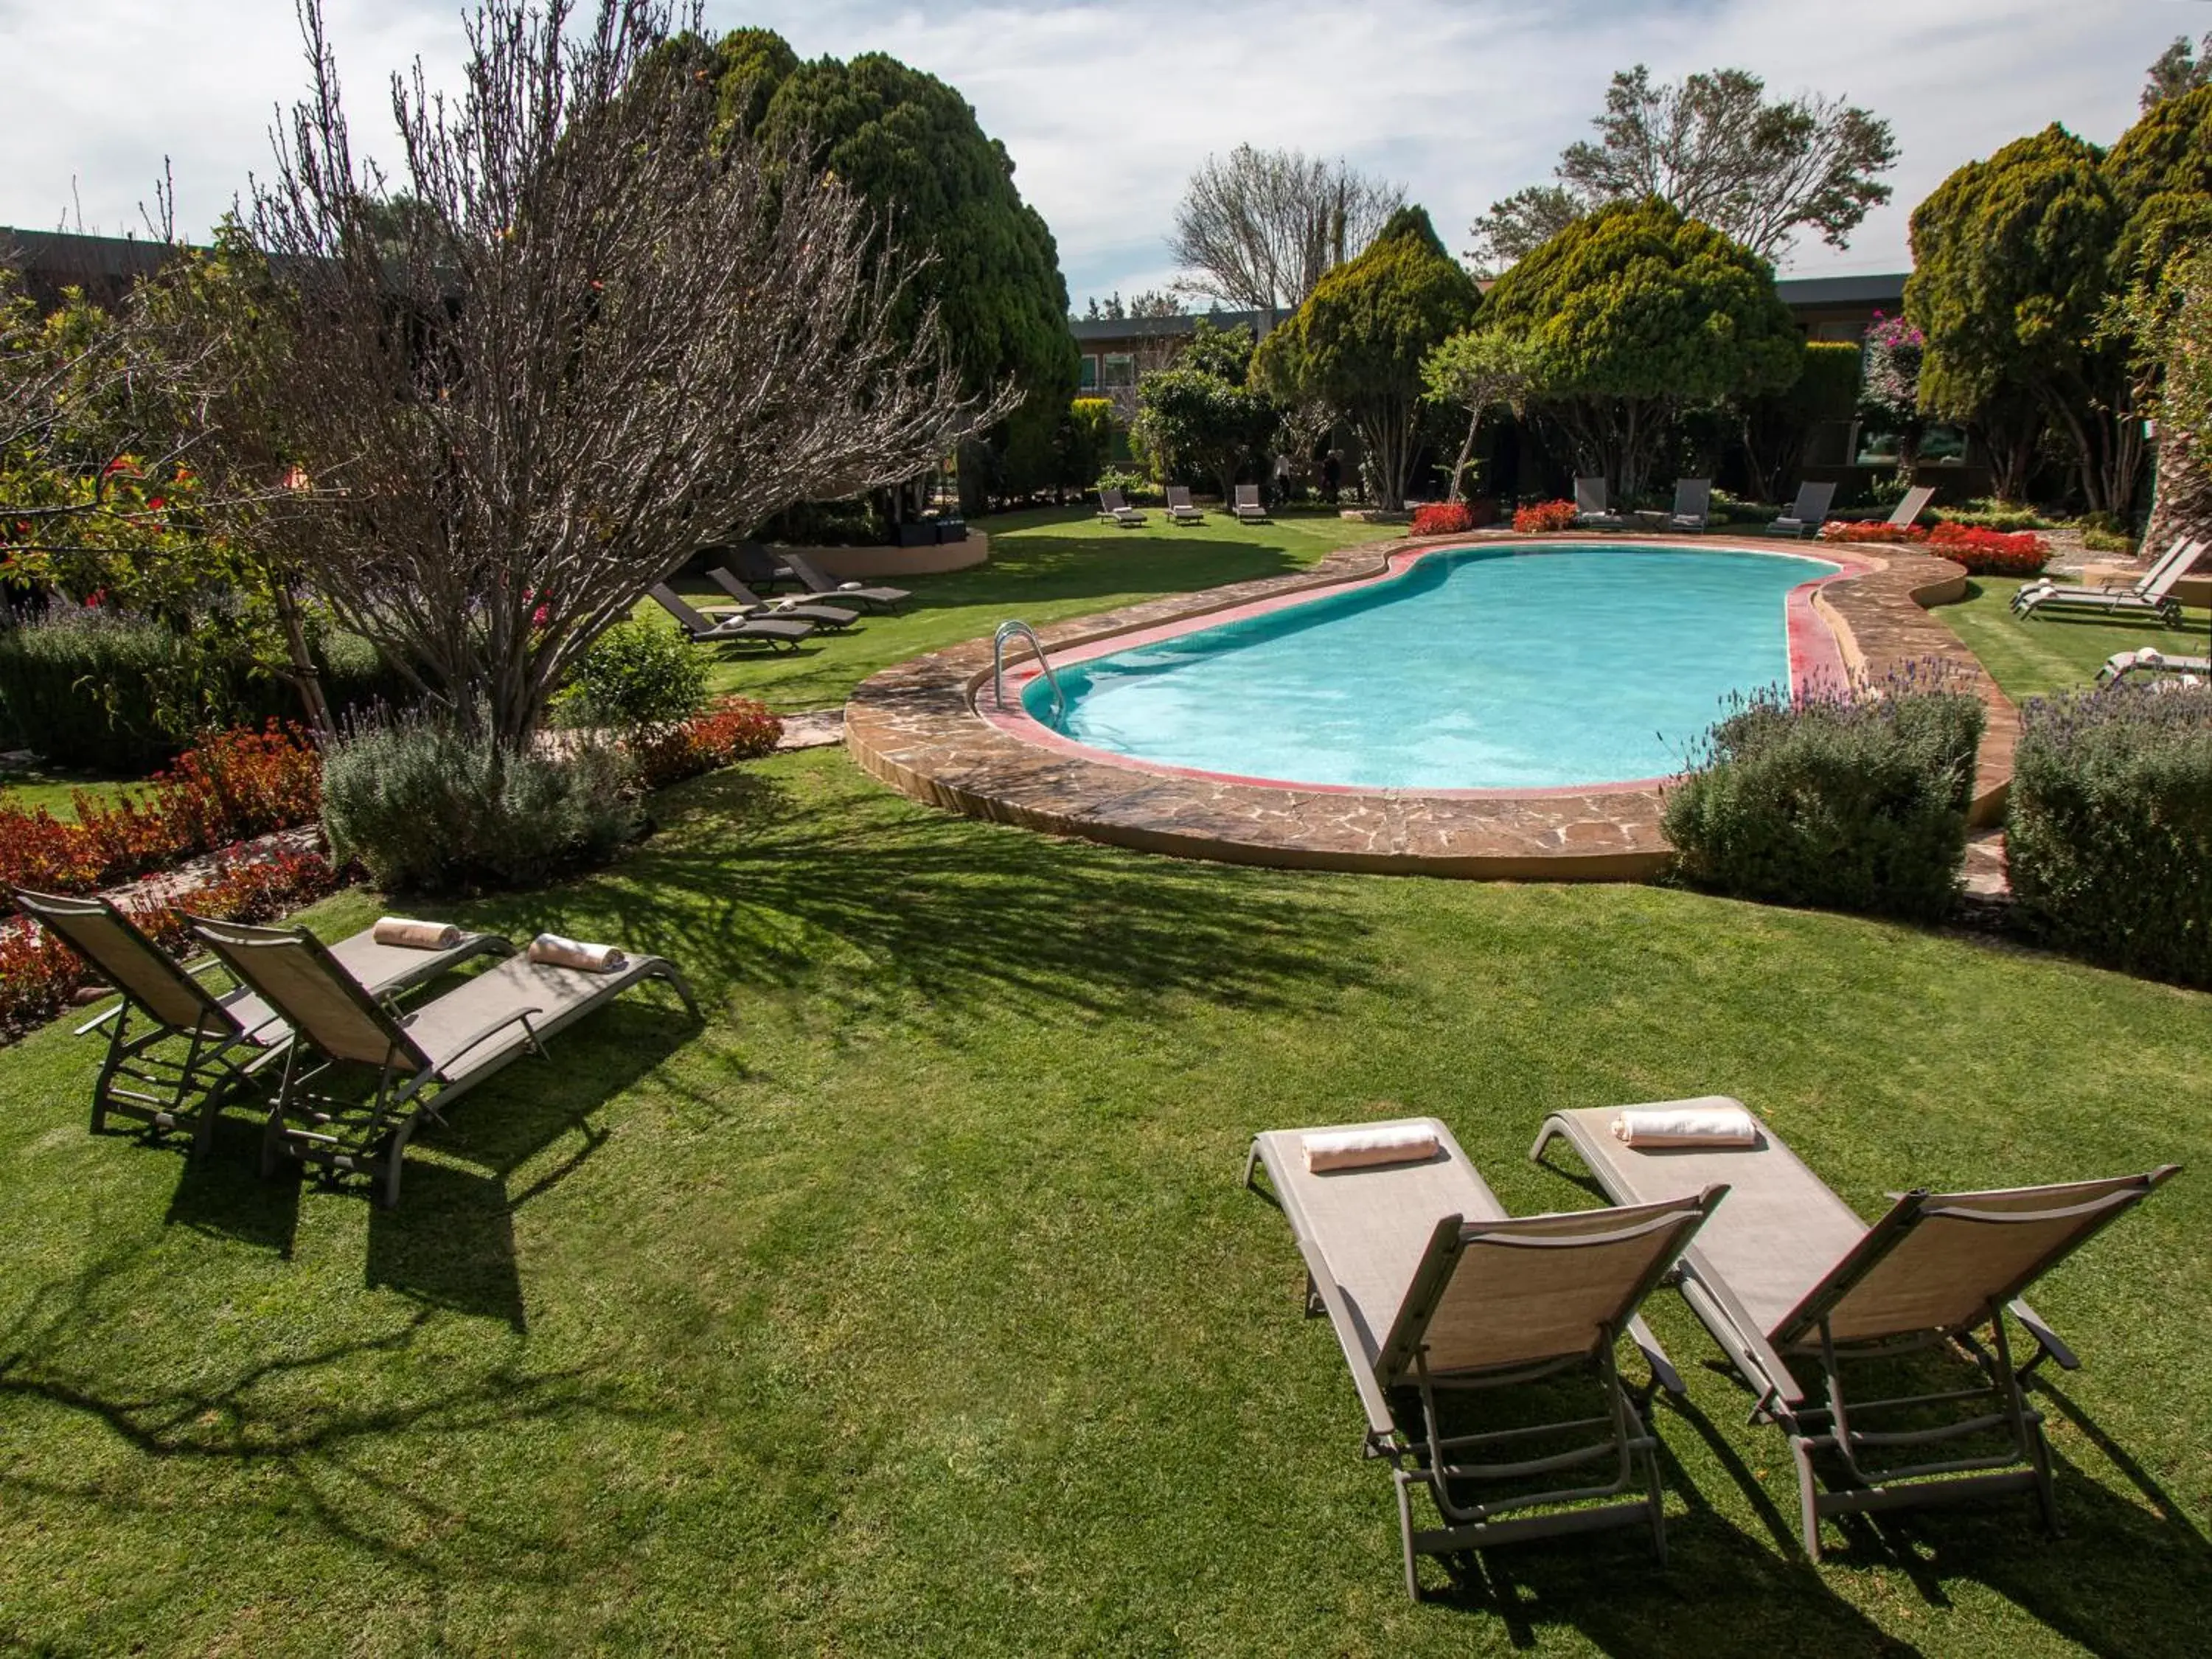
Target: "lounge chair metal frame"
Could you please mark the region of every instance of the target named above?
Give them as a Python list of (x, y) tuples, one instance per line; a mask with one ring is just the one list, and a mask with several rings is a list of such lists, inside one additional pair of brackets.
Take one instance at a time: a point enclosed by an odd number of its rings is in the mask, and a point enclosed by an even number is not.
[[(1809, 1558), (1821, 1560), (1820, 1522), (1829, 1517), (2033, 1491), (2047, 1528), (2061, 1531), (2042, 1415), (2025, 1398), (2035, 1370), (2048, 1359), (2071, 1371), (2081, 1363), (2018, 1293), (2179, 1170), (2169, 1164), (2140, 1176), (2010, 1194), (1905, 1193), (1771, 1331), (1763, 1330), (1696, 1243), (1686, 1250), (1671, 1279), (1754, 1395), (1747, 1421), (1777, 1425), (1788, 1437), (1799, 1482), (1801, 1533)], [(1853, 1291), (1877, 1274), (1917, 1229), (1933, 1220), (1992, 1226), (2070, 1221), (2080, 1224), (1990, 1295), (1969, 1322), (1852, 1341), (1838, 1338), (1832, 1323)], [(1948, 1347), (1982, 1373), (1978, 1385), (1871, 1399), (1855, 1399), (1845, 1382), (1847, 1365)], [(1553, 1138), (1565, 1138), (1608, 1195), (1624, 1204), (1649, 1199), (1626, 1186), (1590, 1122), (1609, 1112), (1555, 1113), (1547, 1118), (1528, 1156), (1538, 1162)], [(2003, 1449), (1985, 1454), (1891, 1463), (1890, 1456), (1988, 1435), (2001, 1437)], [(1914, 1410), (1966, 1407), (1976, 1401), (1988, 1407), (1926, 1428), (1881, 1430), (1864, 1424)], [(1993, 1206), (1990, 1200), (2047, 1192), (2059, 1200), (2052, 1207), (2027, 1210)], [(2026, 1363), (2014, 1364), (2008, 1315), (2034, 1342)], [(1819, 1365), (1817, 1394), (1793, 1371), (1784, 1350)], [(1832, 1455), (1845, 1479), (1824, 1490), (1814, 1459)], [(2084, 1189), (2094, 1195), (2064, 1202)]]
[[(263, 928), (187, 916), (187, 924), (243, 982), (251, 984), (270, 1006), (285, 1013), (283, 994), (264, 973), (258, 956), (276, 950), (301, 952), (352, 1011), (376, 1029), (386, 1046), (380, 1060), (338, 1053), (304, 1009), (286, 1013), (295, 1031), (263, 1134), (262, 1173), (273, 1176), (286, 1157), (324, 1168), (332, 1176), (362, 1173), (379, 1181), (385, 1207), (398, 1204), (405, 1147), (424, 1120), (443, 1125), (443, 1108), (525, 1054), (544, 1057), (544, 1041), (643, 979), (659, 978), (672, 986), (696, 1019), (700, 1012), (691, 988), (674, 965), (654, 955), (629, 957), (621, 968), (599, 975), (593, 994), (546, 1018), (542, 1005), (505, 1009), (434, 1061), (404, 1028), (411, 1018), (361, 987), (306, 929)], [(376, 1067), (375, 1093), (368, 1108), (314, 1091), (313, 1085), (328, 1075), (356, 1066)], [(524, 1035), (471, 1068), (459, 1066), (463, 1058), (519, 1024)]]
[[(79, 1037), (105, 1028), (108, 1043), (93, 1090), (90, 1132), (103, 1133), (112, 1115), (160, 1132), (188, 1131), (194, 1160), (206, 1155), (218, 1116), (234, 1092), (255, 1080), (289, 1043), (290, 1030), (244, 988), (217, 997), (199, 977), (223, 964), (215, 955), (180, 963), (147, 935), (123, 908), (103, 898), (53, 895), (14, 888), (14, 896), (25, 913), (63, 939), (107, 976), (119, 1000), (74, 1030)], [(467, 933), (445, 951), (422, 952), (421, 966), (385, 982), (388, 994), (412, 988), (477, 954), (507, 954), (514, 947), (496, 934)], [(88, 934), (86, 923), (112, 927), (121, 949), (137, 956), (135, 963), (111, 957), (106, 947)], [(238, 1017), (241, 1006), (264, 1015), (248, 1025)], [(156, 998), (172, 1002), (167, 1013), (153, 1004)], [(179, 1040), (185, 1045), (181, 1056), (173, 1051)]]
[[(1717, 1188), (1694, 1200), (1623, 1215), (1621, 1226), (1597, 1231), (1606, 1212), (1507, 1218), (1447, 1129), (1431, 1121), (1442, 1150), (1472, 1178), (1468, 1196), (1499, 1213), (1470, 1221), (1458, 1212), (1437, 1218), (1388, 1333), (1371, 1352), (1358, 1320), (1291, 1194), (1295, 1176), (1279, 1165), (1279, 1156), (1304, 1130), (1256, 1136), (1244, 1164), (1243, 1184), (1285, 1211), (1307, 1271), (1303, 1307), (1307, 1317), (1328, 1316), (1368, 1417), (1362, 1456), (1391, 1465), (1401, 1530), (1404, 1581), (1409, 1596), (1419, 1601), (1418, 1559), (1631, 1525), (1648, 1525), (1657, 1559), (1665, 1561), (1663, 1497), (1656, 1460), (1657, 1441), (1644, 1419), (1657, 1389), (1681, 1394), (1683, 1383), (1636, 1311), (1723, 1194)], [(1462, 1260), (1471, 1249), (1539, 1252), (1628, 1243), (1664, 1231), (1677, 1235), (1657, 1251), (1649, 1273), (1622, 1293), (1625, 1318), (1601, 1323), (1590, 1350), (1477, 1370), (1431, 1371), (1429, 1328)], [(1603, 1402), (1600, 1414), (1474, 1433), (1447, 1434), (1438, 1395), (1513, 1388), (1579, 1370), (1587, 1371)], [(1623, 1333), (1632, 1336), (1650, 1366), (1650, 1380), (1634, 1389), (1620, 1374), (1613, 1349)], [(1496, 1462), (1473, 1461), (1468, 1454), (1508, 1453), (1520, 1442), (1589, 1435), (1570, 1449)], [(1417, 1528), (1412, 1503), (1416, 1488), (1426, 1489), (1443, 1525)], [(1529, 1481), (1601, 1465), (1586, 1481), (1528, 1491)], [(1462, 1501), (1455, 1488), (1514, 1487), (1485, 1501)], [(1272, 1192), (1255, 1179), (1264, 1167)]]

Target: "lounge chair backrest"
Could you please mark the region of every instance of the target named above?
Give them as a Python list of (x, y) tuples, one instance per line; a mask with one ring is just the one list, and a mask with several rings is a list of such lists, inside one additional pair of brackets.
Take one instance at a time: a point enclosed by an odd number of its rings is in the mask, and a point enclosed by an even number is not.
[(1608, 513), (1608, 481), (1603, 477), (1578, 477), (1575, 482), (1577, 513), (1583, 514), (1603, 515)]
[(1893, 526), (1902, 527), (1912, 525), (1933, 499), (1936, 490), (1931, 486), (1917, 486), (1908, 490), (1887, 522)]
[(809, 590), (817, 592), (830, 592), (836, 586), (805, 556), (794, 551), (787, 551), (781, 556), (785, 567)]
[(2143, 598), (2154, 601), (2164, 600), (2183, 577), (2188, 574), (2203, 552), (2203, 543), (2194, 541), (2169, 557), (2161, 567), (2156, 568), (2141, 591)]
[(1704, 518), (1710, 513), (1711, 481), (1708, 478), (1678, 479), (1672, 513), (1674, 517)]
[(1102, 511), (1109, 514), (1118, 514), (1127, 510), (1122, 490), (1116, 489), (1101, 490), (1100, 495)]
[(120, 994), (165, 1024), (180, 1030), (237, 1034), (242, 1027), (204, 985), (187, 973), (112, 902), (96, 898), (56, 896), (15, 889), (15, 898), (22, 909), (94, 964)]
[(304, 927), (272, 928), (188, 916), (190, 930), (213, 950), (240, 980), (249, 985), (310, 1044), (331, 1058), (381, 1066), (402, 1060), (414, 1071), (428, 1066), (428, 1058), (387, 1012), (331, 956), (327, 949)]
[(654, 585), (649, 591), (651, 597), (688, 630), (694, 633), (711, 632), (715, 624), (665, 583)]
[(708, 572), (709, 578), (740, 605), (750, 607), (763, 605), (765, 602), (733, 572), (726, 567), (713, 567)]
[(1166, 503), (1170, 508), (1187, 508), (1192, 505), (1189, 488), (1186, 486), (1170, 484), (1166, 487)]
[(2145, 1174), (2106, 1180), (1989, 1192), (1906, 1194), (1770, 1334), (1777, 1348), (1802, 1347), (1816, 1340), (1823, 1319), (1836, 1342), (1856, 1343), (1929, 1333), (1967, 1330), (1986, 1322), (2044, 1273), (2177, 1171), (2172, 1165)]
[(1261, 506), (1259, 485), (1254, 484), (1239, 484), (1235, 486), (1235, 505), (1239, 507), (1255, 507)]
[(1789, 517), (1802, 524), (1822, 521), (1827, 517), (1838, 485), (1833, 480), (1802, 483)]
[(783, 573), (774, 557), (763, 544), (752, 541), (738, 544), (728, 563), (739, 577), (748, 583), (776, 580)]
[(1726, 1190), (1716, 1186), (1694, 1197), (1645, 1206), (1471, 1223), (1451, 1216), (1439, 1221), (1377, 1358), (1376, 1377), (1386, 1389), (1413, 1379), (1419, 1360), (1431, 1374), (1485, 1371), (1590, 1355), (1614, 1337), (1674, 1261)]

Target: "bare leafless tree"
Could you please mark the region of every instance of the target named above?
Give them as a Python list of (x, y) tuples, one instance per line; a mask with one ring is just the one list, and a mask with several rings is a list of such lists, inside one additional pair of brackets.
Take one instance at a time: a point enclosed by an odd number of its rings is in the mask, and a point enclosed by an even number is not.
[(933, 318), (917, 331), (893, 325), (911, 266), (871, 252), (875, 225), (855, 196), (805, 163), (803, 145), (764, 153), (740, 137), (716, 137), (713, 92), (665, 48), (678, 27), (700, 25), (664, 0), (602, 0), (587, 22), (568, 0), (485, 0), (468, 19), (465, 88), (453, 100), (428, 90), (421, 64), (391, 84), (404, 161), (404, 213), (380, 174), (356, 159), (319, 0), (299, 0), (313, 88), (276, 138), (276, 176), (254, 188), (250, 227), (272, 270), (288, 344), (284, 373), (263, 381), (266, 409), (225, 428), (235, 443), (261, 434), (262, 451), (234, 450), (234, 463), (286, 471), (300, 487), (299, 507), (268, 524), (343, 622), (375, 641), (426, 694), (466, 720), (483, 708), (499, 741), (526, 743), (567, 672), (593, 639), (696, 550), (801, 500), (836, 499), (903, 481), (1007, 410), (1011, 395), (963, 400), (948, 373)]
[(1261, 150), (1242, 144), (1225, 158), (1212, 156), (1192, 175), (1176, 213), (1169, 249), (1186, 270), (1176, 283), (1180, 291), (1243, 308), (1270, 313), (1297, 308), (1328, 270), (1363, 252), (1404, 201), (1402, 186), (1364, 175), (1344, 161), (1308, 157), (1297, 150)]

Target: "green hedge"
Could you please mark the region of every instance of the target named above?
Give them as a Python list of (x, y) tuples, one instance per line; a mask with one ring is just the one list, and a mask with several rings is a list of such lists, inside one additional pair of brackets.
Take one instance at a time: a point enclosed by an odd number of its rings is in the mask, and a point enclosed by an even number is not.
[(2008, 810), (2007, 847), (2011, 885), (2022, 925), (2044, 941), (2112, 967), (2188, 985), (2212, 988), (2212, 691), (2125, 686), (2108, 691), (2032, 702), (2025, 708)]
[(1778, 692), (1747, 698), (1709, 732), (1686, 779), (1666, 791), (1662, 830), (1676, 851), (1676, 874), (1695, 886), (1766, 902), (1936, 920), (1953, 908), (1963, 866), (1974, 763), (1985, 716), (1978, 699), (1965, 693), (1918, 690), (1904, 684), (1866, 698), (1821, 697), (1795, 703)]
[[(304, 713), (295, 687), (259, 670), (240, 653), (148, 620), (73, 612), (64, 618), (0, 629), (0, 720), (9, 747), (31, 748), (53, 766), (137, 776), (164, 765), (191, 744), (195, 727), (258, 725), (268, 719), (298, 720)], [(331, 631), (319, 635), (313, 649), (326, 696), (337, 713), (412, 700), (407, 683), (384, 665), (372, 645), (356, 635)]]

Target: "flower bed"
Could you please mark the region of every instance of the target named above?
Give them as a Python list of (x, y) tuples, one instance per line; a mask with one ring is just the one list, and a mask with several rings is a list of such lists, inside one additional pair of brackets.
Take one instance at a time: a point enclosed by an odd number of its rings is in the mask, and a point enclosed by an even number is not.
[(1972, 575), (2027, 576), (2041, 572), (2051, 550), (2045, 538), (2029, 530), (2009, 533), (1946, 520), (1929, 528), (1915, 525), (1900, 526), (1884, 522), (1828, 521), (1820, 533), (1825, 540), (1867, 544), (1926, 545), (1930, 550), (1960, 564)]
[(758, 757), (773, 752), (783, 732), (781, 719), (760, 702), (740, 696), (724, 696), (675, 728), (635, 740), (633, 750), (641, 780), (648, 787), (658, 788), (741, 760)]
[(1416, 536), (1454, 535), (1467, 532), (1474, 527), (1474, 514), (1466, 503), (1458, 501), (1425, 504), (1413, 513), (1411, 522), (1412, 533)]
[(1522, 507), (1516, 510), (1512, 526), (1516, 532), (1526, 534), (1552, 533), (1573, 528), (1579, 513), (1571, 501), (1557, 500)]
[(87, 893), (173, 866), (187, 858), (314, 820), (319, 809), (320, 757), (298, 726), (282, 730), (273, 721), (264, 731), (238, 730), (213, 735), (151, 781), (148, 799), (109, 802), (82, 790), (73, 793), (76, 823), (58, 821), (47, 811), (0, 805), (0, 881), (64, 894)]

